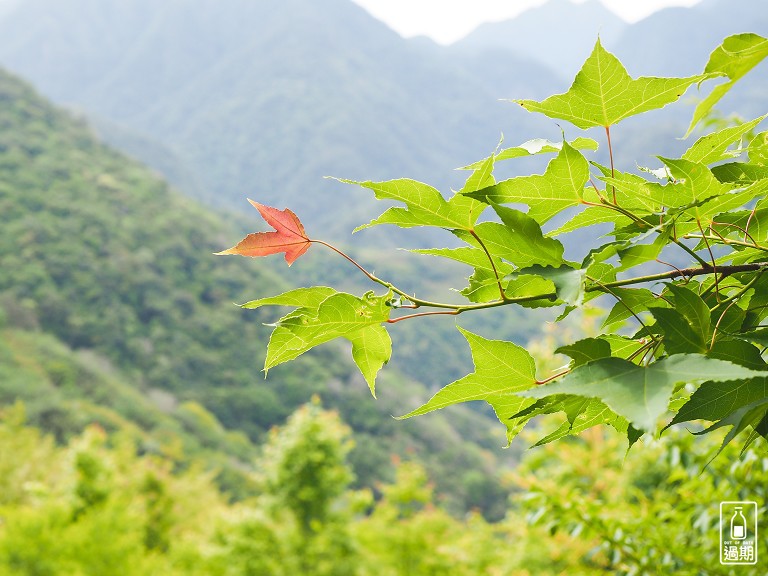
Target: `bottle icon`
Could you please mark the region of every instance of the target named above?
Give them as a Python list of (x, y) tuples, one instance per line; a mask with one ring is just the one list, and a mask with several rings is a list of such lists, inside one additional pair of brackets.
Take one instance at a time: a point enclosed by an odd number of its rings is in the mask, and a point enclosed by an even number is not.
[(742, 507), (735, 507), (735, 511), (730, 523), (731, 533), (731, 538), (737, 540), (747, 539), (747, 523), (745, 518), (741, 511)]

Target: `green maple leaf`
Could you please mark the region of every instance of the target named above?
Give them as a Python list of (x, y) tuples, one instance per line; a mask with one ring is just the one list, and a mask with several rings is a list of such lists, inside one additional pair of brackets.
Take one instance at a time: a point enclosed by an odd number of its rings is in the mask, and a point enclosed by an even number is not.
[(674, 418), (666, 428), (676, 424), (694, 420), (702, 420), (717, 421), (747, 405), (760, 400), (768, 399), (768, 378), (764, 377), (734, 382), (706, 382), (700, 386), (680, 409)]
[[(481, 248), (470, 246), (465, 247), (455, 248), (414, 249), (410, 251), (417, 254), (428, 255), (446, 258), (465, 264), (477, 269), (486, 270), (493, 275), (493, 269), (490, 264), (489, 256)], [(504, 276), (512, 272), (514, 267), (504, 262), (498, 257), (494, 257), (493, 260), (496, 268), (500, 275)], [(471, 239), (471, 235), (464, 235), (461, 237)]]
[[(515, 147), (507, 148), (496, 153), (490, 157), (461, 168), (461, 170), (477, 170), (481, 168), (483, 164), (491, 160), (495, 162), (534, 155), (550, 153), (558, 153), (562, 148), (562, 142), (554, 142), (541, 138), (527, 141)], [(579, 137), (569, 143), (574, 148), (578, 150), (588, 149), (594, 151), (598, 150), (598, 144), (594, 139)]]
[(558, 228), (548, 233), (548, 236), (553, 237), (572, 232), (579, 229), (599, 224), (613, 224), (615, 229), (619, 229), (630, 225), (633, 221), (625, 215), (603, 206), (590, 206), (577, 214), (564, 223)]
[(349, 340), (352, 345), (352, 357), (369, 386), (371, 392), (375, 397), (375, 379), (378, 372), (390, 359), (392, 351), (391, 340), (387, 331), (380, 323), (387, 320), (391, 308), (385, 305), (388, 297), (377, 297), (369, 293), (362, 298), (338, 292), (332, 288), (317, 286), (292, 290), (279, 295), (253, 300), (240, 306), (247, 309), (255, 309), (269, 305), (295, 307), (294, 311), (282, 317), (276, 324), (268, 346), (265, 371), (284, 362), (294, 359), (313, 347), (339, 337)]
[(664, 348), (669, 355), (682, 354), (693, 352), (704, 353), (707, 349), (705, 341), (705, 335), (694, 330), (681, 313), (674, 309), (650, 307), (649, 310), (656, 321), (653, 330), (660, 329), (664, 335)]
[(711, 325), (711, 313), (706, 303), (697, 293), (686, 287), (673, 284), (669, 284), (667, 288), (674, 296), (675, 310), (681, 314), (696, 333), (701, 334), (703, 338), (708, 338), (711, 333), (710, 329)]
[(750, 184), (768, 178), (768, 166), (760, 164), (739, 162), (733, 162), (712, 167), (713, 174), (720, 182), (727, 183)]
[[(391, 350), (391, 344), (387, 345), (379, 328), (384, 329), (379, 325), (388, 320), (391, 309), (386, 303), (389, 299), (390, 295), (376, 296), (370, 291), (361, 298), (345, 293), (336, 293), (324, 299), (315, 311), (309, 308), (301, 308), (279, 320), (270, 338), (265, 363), (265, 371), (285, 362), (292, 360), (314, 347), (340, 337), (344, 337), (361, 346), (366, 341), (375, 343), (377, 350), (368, 357), (358, 353), (355, 359), (373, 390), (372, 380), (375, 375), (373, 368), (379, 360), (385, 361), (383, 350)], [(363, 334), (359, 334), (363, 329), (368, 330)]]
[(549, 409), (552, 411), (563, 411), (566, 415), (566, 420), (556, 430), (537, 441), (533, 446), (540, 446), (567, 436), (576, 435), (585, 430), (603, 424), (611, 425), (622, 433), (627, 433), (627, 422), (623, 417), (619, 416), (598, 399), (567, 396)]
[(768, 131), (758, 133), (754, 136), (745, 150), (748, 154), (749, 161), (756, 164), (765, 166), (768, 162)]
[(705, 434), (725, 426), (731, 426), (731, 430), (726, 435), (719, 449), (710, 462), (716, 458), (729, 443), (738, 435), (749, 427), (753, 428), (742, 449), (742, 454), (759, 435), (768, 439), (768, 398), (763, 398), (741, 407), (730, 413), (724, 418), (703, 431), (693, 433), (697, 435)]
[(556, 383), (519, 392), (519, 396), (527, 398), (542, 398), (557, 394), (567, 394), (600, 399), (612, 410), (625, 418), (638, 429), (646, 431), (654, 430), (658, 419), (667, 409), (675, 384), (705, 381), (730, 381), (761, 376), (763, 373), (727, 362), (695, 354), (682, 354), (660, 360), (646, 367), (640, 366), (619, 358), (603, 358), (578, 367)]
[(462, 188), (460, 192), (472, 192), (494, 184), (495, 180), (493, 176), (493, 172), (496, 156), (494, 155), (476, 163), (470, 167), (466, 167), (463, 169), (472, 169), (473, 173), (469, 177)]
[[(755, 242), (761, 243), (768, 238), (768, 207), (762, 207), (758, 204), (755, 211), (749, 210), (743, 210), (724, 213), (721, 211), (717, 212), (716, 227), (719, 233), (726, 237), (735, 234), (737, 238), (743, 239), (744, 235), (743, 230), (747, 230), (747, 223), (749, 223), (748, 233), (750, 238), (754, 239)], [(709, 219), (706, 224), (712, 223), (712, 219)]]
[(317, 309), (324, 300), (337, 292), (332, 288), (320, 286), (304, 288), (294, 289), (279, 295), (250, 301), (241, 305), (242, 308), (253, 309), (268, 305), (272, 305), (298, 307), (310, 309)]
[[(539, 225), (534, 219), (522, 212), (495, 204), (491, 205), (503, 222), (484, 222), (476, 226), (473, 231), (487, 249), (491, 255), (505, 260), (520, 268), (537, 264), (545, 264), (557, 266), (563, 262), (564, 247), (559, 241), (544, 236)], [(481, 243), (469, 233), (457, 230), (457, 235), (469, 244), (479, 247)]]
[(726, 38), (712, 53), (705, 69), (705, 73), (724, 74), (730, 79), (727, 83), (715, 87), (708, 97), (699, 103), (687, 131), (686, 136), (690, 134), (694, 127), (733, 86), (741, 78), (765, 58), (768, 54), (768, 40), (756, 34), (747, 33), (735, 35)]
[[(731, 217), (727, 212), (744, 206), (750, 202), (768, 194), (768, 180), (760, 180), (749, 185), (744, 189), (719, 195), (711, 198), (691, 210), (701, 222), (702, 227), (706, 227), (716, 222), (731, 222)], [(696, 221), (677, 226), (678, 233), (683, 234), (699, 230)], [(751, 220), (747, 217), (742, 225), (746, 226), (746, 220), (750, 220), (750, 236), (756, 239), (755, 232), (759, 232), (761, 225), (754, 216)], [(737, 230), (733, 228), (726, 230), (726, 234)], [(751, 214), (751, 211), (746, 214)]]
[(552, 282), (558, 299), (572, 306), (580, 306), (583, 302), (585, 289), (584, 284), (586, 276), (586, 270), (565, 265), (556, 267), (547, 265), (547, 267), (538, 264), (519, 270), (514, 274), (521, 278), (527, 275), (538, 276)]
[(376, 376), (381, 368), (388, 363), (392, 353), (392, 345), (390, 337), (386, 329), (381, 324), (373, 324), (345, 336), (352, 344), (352, 357), (369, 386), (371, 393), (375, 398), (375, 382)]
[(576, 126), (583, 129), (602, 126), (609, 127), (628, 117), (662, 107), (677, 100), (693, 84), (708, 78), (709, 73), (683, 78), (665, 78), (643, 77), (633, 80), (618, 59), (603, 48), (598, 37), (593, 51), (583, 65), (567, 93), (552, 96), (540, 102), (532, 100), (513, 100), (529, 111), (542, 113), (549, 117), (567, 120)]
[(509, 419), (534, 401), (517, 397), (515, 393), (535, 386), (535, 364), (533, 359), (525, 349), (510, 342), (489, 340), (459, 328), (469, 343), (475, 367), (474, 372), (446, 386), (439, 391), (425, 404), (402, 417), (409, 418), (460, 403), (482, 399), (492, 406), (498, 418), (507, 428), (507, 437), (510, 442), (517, 428)]
[(612, 288), (611, 292), (616, 298), (621, 299), (613, 307), (601, 326), (607, 327), (625, 320), (634, 315), (638, 315), (648, 310), (649, 306), (662, 307), (669, 304), (649, 290), (644, 288)]
[(586, 338), (558, 348), (554, 352), (569, 356), (573, 360), (572, 365), (575, 367), (602, 358), (611, 356), (611, 349), (610, 345), (607, 341), (595, 338)]
[(564, 141), (562, 148), (558, 154), (548, 165), (544, 174), (515, 177), (467, 194), (467, 196), (492, 204), (522, 203), (529, 206), (528, 216), (542, 224), (561, 211), (569, 207), (579, 205), (583, 196), (583, 190), (589, 178), (589, 164), (582, 154)]
[(692, 213), (691, 218), (695, 217), (699, 206), (712, 198), (727, 194), (734, 186), (721, 183), (709, 168), (704, 164), (683, 159), (671, 159), (659, 157), (674, 178), (674, 182), (662, 185), (656, 182), (650, 182), (636, 175), (617, 173), (614, 177), (602, 175), (601, 179), (620, 193), (622, 206), (638, 207), (649, 213), (658, 213), (662, 207), (671, 208), (679, 208), (683, 211)]
[[(380, 216), (367, 224), (357, 227), (355, 231), (382, 224), (391, 224), (406, 228), (421, 226), (433, 226), (451, 229), (470, 230), (482, 211), (482, 205), (464, 194), (457, 194), (447, 201), (438, 190), (426, 184), (410, 179), (399, 179), (382, 182), (358, 181), (339, 179), (341, 182), (358, 185), (372, 190), (378, 200), (393, 200), (403, 203), (406, 207), (391, 207)], [(482, 182), (484, 178), (481, 173), (478, 177), (478, 181)]]
[(706, 135), (700, 138), (683, 154), (682, 158), (689, 161), (708, 165), (717, 162), (739, 156), (743, 150), (739, 148), (734, 150), (728, 149), (734, 144), (740, 142), (743, 137), (751, 131), (767, 117), (765, 115), (751, 121), (728, 127)]

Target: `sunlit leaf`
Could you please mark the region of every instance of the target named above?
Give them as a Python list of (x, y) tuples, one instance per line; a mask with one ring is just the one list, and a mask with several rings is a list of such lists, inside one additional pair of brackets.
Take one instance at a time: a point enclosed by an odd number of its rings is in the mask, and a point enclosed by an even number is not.
[(748, 33), (728, 36), (711, 54), (704, 73), (725, 74), (730, 79), (727, 83), (716, 86), (710, 94), (698, 104), (686, 134), (690, 134), (699, 121), (705, 117), (716, 103), (732, 88), (734, 84), (765, 58), (768, 54), (768, 40), (756, 34)]
[(372, 190), (378, 200), (393, 200), (403, 203), (406, 207), (391, 207), (380, 216), (369, 223), (358, 227), (355, 231), (381, 224), (391, 224), (406, 228), (418, 226), (433, 226), (467, 230), (471, 229), (483, 209), (481, 204), (465, 195), (459, 194), (453, 196), (450, 200), (446, 200), (438, 190), (426, 184), (410, 179), (399, 179), (382, 182), (358, 181), (340, 179), (341, 182), (358, 185)]
[(317, 309), (324, 300), (337, 292), (333, 288), (318, 286), (313, 287), (294, 289), (279, 295), (250, 301), (241, 305), (242, 308), (251, 309), (255, 309), (264, 306), (270, 305), (299, 307)]
[(390, 337), (386, 329), (381, 325), (374, 323), (344, 337), (352, 343), (352, 357), (368, 384), (372, 394), (375, 398), (375, 379), (380, 369), (390, 360), (392, 352), (392, 345)]
[(503, 259), (520, 268), (535, 264), (558, 265), (563, 262), (563, 246), (559, 241), (544, 236), (538, 223), (527, 215), (519, 211), (493, 204), (493, 208), (501, 219), (503, 223), (489, 222), (484, 222), (476, 226), (473, 231), (477, 238), (466, 232), (457, 231), (457, 235), (467, 242), (479, 247), (484, 246), (492, 256)]
[(563, 143), (562, 149), (548, 165), (543, 175), (522, 176), (502, 181), (492, 186), (479, 190), (467, 195), (484, 202), (500, 204), (521, 203), (529, 206), (528, 216), (542, 224), (556, 214), (569, 207), (578, 205), (583, 195), (583, 189), (589, 178), (589, 164), (581, 154), (567, 143)]
[(510, 342), (486, 339), (459, 328), (469, 343), (475, 367), (474, 372), (446, 386), (439, 391), (424, 405), (402, 417), (407, 418), (467, 401), (484, 400), (493, 407), (498, 418), (508, 428), (508, 440), (511, 441), (515, 427), (508, 419), (534, 401), (515, 396), (515, 392), (522, 391), (535, 385), (535, 363), (525, 349)]
[(701, 137), (683, 154), (682, 158), (689, 161), (708, 165), (717, 162), (738, 156), (743, 151), (739, 148), (729, 149), (733, 144), (740, 143), (741, 139), (767, 117), (765, 115), (751, 121), (728, 127)]
[[(558, 153), (562, 148), (562, 142), (554, 142), (543, 139), (532, 139), (518, 146), (505, 149), (498, 152), (492, 157), (482, 160), (461, 168), (463, 170), (477, 170), (486, 162), (490, 160), (497, 162), (504, 160), (540, 154), (551, 153)], [(579, 137), (569, 143), (574, 148), (578, 150), (589, 150), (596, 151), (598, 148), (598, 144), (594, 139)]]
[(350, 336), (368, 326), (380, 324), (388, 319), (391, 309), (386, 303), (389, 295), (377, 296), (370, 292), (361, 298), (345, 293), (337, 293), (325, 299), (315, 311), (309, 311), (305, 314), (294, 315), (281, 319), (273, 331), (268, 345), (265, 363), (265, 371), (287, 361), (294, 359), (314, 347), (340, 337)]
[(683, 78), (656, 78), (646, 77), (632, 79), (620, 61), (612, 54), (605, 50), (598, 39), (593, 51), (580, 70), (567, 93), (552, 96), (540, 102), (529, 100), (512, 100), (532, 112), (539, 112), (553, 118), (564, 119), (583, 129), (601, 126), (606, 127), (611, 126), (628, 117), (662, 107), (677, 100), (691, 85), (707, 78), (706, 74)]

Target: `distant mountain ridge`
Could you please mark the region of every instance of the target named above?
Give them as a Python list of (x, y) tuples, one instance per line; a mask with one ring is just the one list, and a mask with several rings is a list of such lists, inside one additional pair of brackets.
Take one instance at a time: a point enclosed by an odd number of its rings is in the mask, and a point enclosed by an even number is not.
[[(434, 184), (447, 193), (461, 184), (461, 175), (451, 170), (489, 154), (503, 133), (508, 145), (537, 137), (559, 138), (557, 124), (498, 100), (512, 97), (540, 98), (563, 90), (600, 33), (604, 45), (626, 61), (630, 74), (662, 74), (673, 67), (700, 71), (709, 52), (725, 34), (746, 29), (766, 33), (767, 1), (708, 1), (692, 8), (666, 9), (634, 25), (627, 25), (596, 0), (573, 4), (567, 0), (553, 0), (508, 22), (485, 25), (454, 46), (442, 47), (424, 38), (406, 41), (349, 0), (287, 0), (278, 4), (264, 0), (122, 0), (25, 0), (0, 21), (0, 63), (33, 81), (43, 93), (94, 118), (102, 137), (160, 171), (186, 193), (212, 206), (247, 211), (246, 195), (279, 206), (304, 207), (309, 228), (347, 239), (350, 229), (374, 216), (379, 208), (366, 192), (322, 178), (328, 175), (359, 179), (410, 177)], [(392, 237), (385, 229), (367, 232), (364, 241), (375, 243)], [(520, 173), (538, 164), (515, 162)], [(634, 133), (629, 141), (643, 140)]]
[(482, 24), (467, 36), (453, 44), (454, 49), (478, 53), (494, 49), (504, 49), (520, 57), (538, 62), (568, 78), (572, 77), (589, 54), (598, 33), (605, 45), (612, 46), (630, 25), (606, 8), (597, 0), (590, 0), (576, 5), (569, 0), (550, 0), (543, 5), (529, 9), (512, 19), (499, 22)]
[[(457, 65), (441, 51), (405, 41), (348, 0), (291, 0), (279, 3), (245, 0), (170, 0), (160, 3), (150, 0), (128, 0), (112, 4), (98, 0), (28, 0), (0, 23), (0, 62), (33, 81), (48, 97), (130, 128), (160, 142), (191, 167), (194, 179), (202, 183), (201, 199), (213, 205), (246, 209), (245, 196), (259, 197), (266, 203), (304, 205), (321, 228), (347, 231), (373, 215), (370, 198), (354, 189), (322, 180), (326, 174), (367, 180), (409, 176), (448, 186), (459, 182), (451, 169), (486, 155), (495, 145), (501, 132), (528, 134), (536, 120), (497, 100), (510, 94), (491, 91), (472, 67)], [(544, 69), (532, 75), (529, 64), (508, 63), (507, 88), (532, 97), (543, 96), (557, 79)], [(341, 217), (324, 209), (332, 200), (348, 207)], [(153, 166), (153, 157), (139, 158)]]

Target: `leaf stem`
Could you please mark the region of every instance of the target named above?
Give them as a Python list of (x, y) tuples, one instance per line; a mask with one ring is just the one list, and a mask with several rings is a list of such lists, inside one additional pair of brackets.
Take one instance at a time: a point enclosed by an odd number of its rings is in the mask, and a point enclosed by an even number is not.
[[(614, 162), (612, 146), (610, 130), (610, 126), (608, 124), (605, 128), (610, 159), (611, 175), (612, 178), (615, 178)], [(615, 205), (617, 205), (616, 193), (615, 186), (612, 185), (613, 203)]]
[[(715, 288), (715, 295), (718, 302), (720, 301), (720, 290), (716, 266), (715, 258), (708, 240), (704, 238), (705, 245), (710, 255), (711, 260), (711, 264), (713, 271), (713, 276)], [(701, 232), (703, 238), (705, 235), (703, 228), (699, 219), (696, 219), (697, 226)]]
[(723, 226), (729, 226), (735, 228), (740, 231), (744, 233), (744, 241), (745, 243), (748, 237), (752, 242), (753, 247), (758, 247), (756, 240), (751, 236), (747, 230), (748, 228), (749, 220), (747, 224), (747, 228), (743, 228), (737, 225), (732, 223), (728, 223), (718, 222), (712, 221), (712, 226), (709, 228), (723, 241), (728, 240), (718, 232), (714, 227), (714, 225)]
[(548, 383), (570, 372), (571, 370), (570, 368), (555, 374), (543, 380), (535, 380), (535, 384), (538, 385), (543, 385)]
[[(656, 345), (656, 341), (652, 339), (645, 343), (639, 348), (629, 356), (627, 358), (628, 361), (633, 361), (636, 357), (642, 353), (644, 358), (647, 349)], [(642, 357), (640, 361), (642, 363)]]
[(637, 314), (633, 311), (631, 307), (627, 304), (612, 290), (604, 284), (597, 280), (592, 278), (588, 279), (596, 284), (601, 290), (605, 291), (614, 297), (618, 302), (622, 304), (633, 317), (637, 320), (640, 325), (648, 331), (651, 338), (655, 343), (656, 339), (653, 334), (650, 333), (647, 326)]
[(714, 327), (709, 347), (710, 352), (714, 345), (720, 324), (725, 316), (726, 312), (738, 301), (735, 299), (729, 303), (725, 308), (719, 317)]
[(748, 235), (753, 241), (754, 243), (754, 239), (750, 236), (748, 231), (752, 220), (756, 212), (757, 208), (757, 203), (753, 208), (747, 220), (744, 231), (745, 235), (744, 241), (745, 239), (745, 242)]
[[(464, 305), (437, 302), (420, 299), (405, 292), (391, 283), (381, 279), (368, 271), (352, 258), (339, 249), (328, 243), (320, 240), (311, 240), (311, 242), (323, 245), (345, 258), (363, 273), (370, 280), (381, 285), (411, 302), (413, 304), (405, 307), (412, 309), (423, 307), (438, 308), (443, 310), (436, 312), (428, 312), (412, 314), (392, 319), (388, 322), (393, 323), (404, 319), (432, 315), (457, 315), (465, 312), (540, 300), (547, 300), (554, 301), (558, 298), (555, 292), (516, 297), (509, 297), (489, 302)], [(709, 274), (713, 273), (713, 267), (706, 262), (702, 267), (677, 269), (671, 271), (604, 283), (592, 280), (594, 284), (585, 286), (585, 291), (602, 291), (613, 295), (610, 288), (680, 277), (690, 277)], [(768, 269), (768, 262), (759, 262), (739, 265), (721, 266), (717, 269), (721, 279), (729, 275), (741, 272), (763, 271)]]
[(691, 234), (687, 234), (682, 237), (685, 239), (689, 239), (708, 240), (722, 243), (726, 245), (734, 245), (755, 248), (759, 250), (768, 252), (768, 247), (763, 246), (755, 243), (751, 243), (728, 238), (723, 239), (713, 236), (702, 235), (702, 236)]
[(460, 310), (445, 310), (443, 311), (434, 311), (411, 314), (392, 319), (387, 319), (386, 322), (390, 324), (394, 324), (401, 321), (413, 318), (420, 317), (438, 315), (458, 315), (460, 312)]
[(345, 253), (331, 244), (321, 240), (312, 240), (310, 241), (325, 246), (345, 258), (356, 267), (368, 278), (372, 281), (381, 285), (413, 303), (413, 308), (426, 307), (439, 308), (452, 311), (456, 314), (471, 310), (485, 309), (510, 304), (547, 299), (551, 300), (556, 299), (556, 293), (549, 293), (513, 298), (469, 305), (462, 305), (436, 302), (420, 299), (405, 292), (391, 283), (379, 278), (367, 270)]
[[(688, 277), (711, 274), (713, 271), (712, 267), (707, 262), (706, 266), (680, 269), (616, 281), (602, 284), (602, 287), (610, 288), (659, 280), (671, 279), (683, 276)], [(726, 266), (720, 266), (718, 270), (722, 278), (729, 275), (741, 272), (749, 272), (768, 269), (768, 262), (755, 263)], [(589, 291), (599, 290), (600, 286), (587, 286), (584, 290)]]
[(600, 203), (589, 202), (585, 200), (581, 200), (581, 204), (592, 207), (604, 207), (611, 210), (617, 211), (631, 220), (642, 228), (647, 228), (649, 224), (629, 211), (616, 204), (611, 202), (600, 196)]
[(676, 238), (672, 237), (672, 241), (682, 249), (690, 255), (700, 264), (704, 267), (708, 267), (711, 265), (707, 261), (702, 258), (693, 250), (687, 246), (682, 242)]
[(714, 312), (717, 308), (725, 304), (729, 304), (734, 302), (749, 290), (759, 279), (765, 270), (766, 269), (761, 269), (748, 283), (744, 285), (735, 293), (729, 296), (725, 299), (710, 309), (710, 312)]
[(485, 244), (482, 240), (477, 234), (474, 230), (470, 229), (469, 233), (479, 244), (487, 256), (495, 276), (499, 290), (501, 300), (506, 301), (507, 297), (504, 291), (499, 274), (495, 265), (493, 258), (490, 253)]

